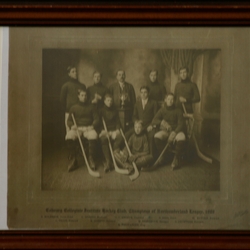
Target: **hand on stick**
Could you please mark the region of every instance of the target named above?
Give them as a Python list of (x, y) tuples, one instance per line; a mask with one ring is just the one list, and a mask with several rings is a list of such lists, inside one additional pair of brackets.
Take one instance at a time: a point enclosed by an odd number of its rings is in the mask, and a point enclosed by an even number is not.
[(168, 141), (169, 142), (173, 142), (176, 136), (176, 133), (173, 131), (172, 131), (169, 136)]
[(179, 99), (181, 103), (183, 103), (187, 101), (186, 98), (185, 98), (181, 96), (180, 97)]
[(147, 127), (147, 132), (148, 132), (152, 131), (153, 127), (154, 126), (150, 125)]

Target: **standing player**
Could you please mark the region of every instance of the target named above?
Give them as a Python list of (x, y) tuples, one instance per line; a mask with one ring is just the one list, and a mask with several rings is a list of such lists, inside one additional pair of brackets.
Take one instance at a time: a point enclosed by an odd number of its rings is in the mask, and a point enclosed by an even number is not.
[(174, 93), (175, 97), (175, 104), (176, 108), (180, 108), (184, 112), (182, 105), (182, 103), (184, 103), (187, 113), (193, 113), (193, 109), (192, 104), (200, 102), (200, 96), (198, 88), (196, 84), (196, 83), (191, 82), (188, 76), (188, 68), (186, 67), (181, 67), (179, 71), (179, 75), (181, 79), (181, 81), (176, 84)]
[(66, 131), (67, 133), (70, 129), (67, 124), (67, 122), (69, 115), (69, 111), (72, 106), (78, 102), (78, 91), (79, 89), (84, 90), (86, 90), (86, 86), (78, 81), (77, 74), (77, 70), (75, 66), (69, 66), (67, 69), (69, 80), (62, 86), (60, 96), (60, 101), (62, 105), (63, 109), (65, 113), (65, 123)]
[(124, 70), (118, 70), (116, 75), (117, 81), (117, 82), (111, 85), (109, 90), (113, 98), (114, 106), (117, 110), (123, 107), (125, 109), (126, 109), (127, 114), (125, 124), (128, 128), (132, 124), (132, 120), (134, 105), (136, 101), (136, 98), (134, 88), (131, 84), (125, 81), (126, 77), (125, 72)]
[(93, 74), (93, 80), (94, 84), (93, 85), (88, 87), (87, 92), (88, 98), (90, 103), (95, 104), (98, 110), (102, 107), (103, 103), (104, 96), (108, 93), (108, 88), (104, 86), (102, 82), (101, 81), (102, 76), (100, 72), (96, 71)]
[(150, 98), (158, 103), (158, 107), (160, 108), (161, 107), (165, 97), (166, 93), (166, 89), (162, 83), (161, 85), (158, 81), (158, 71), (156, 70), (151, 70), (149, 76), (150, 81), (149, 82), (147, 86), (148, 86), (150, 93)]

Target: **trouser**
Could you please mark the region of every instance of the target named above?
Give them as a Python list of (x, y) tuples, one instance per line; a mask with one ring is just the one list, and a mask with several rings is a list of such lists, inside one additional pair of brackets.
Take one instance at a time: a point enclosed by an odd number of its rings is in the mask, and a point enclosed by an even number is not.
[(138, 168), (147, 167), (148, 167), (152, 164), (154, 159), (152, 155), (150, 153), (149, 155), (141, 156), (136, 159), (135, 163)]
[(68, 153), (68, 157), (70, 161), (72, 158), (76, 158), (79, 147), (78, 146), (77, 141), (71, 140), (67, 140), (66, 142)]
[[(78, 132), (80, 137), (82, 136), (87, 139), (90, 140), (95, 140), (99, 137), (98, 136), (95, 130), (90, 126), (85, 126), (81, 127), (78, 127)], [(68, 140), (76, 140), (78, 136), (77, 135), (77, 131), (72, 129), (70, 130), (66, 133), (66, 135), (65, 139)]]
[[(180, 157), (182, 154), (184, 150), (186, 139), (185, 134), (182, 132), (178, 132), (171, 146), (175, 146), (175, 153), (176, 157)], [(169, 133), (163, 130), (161, 130), (155, 134), (154, 139), (158, 153), (159, 156), (166, 145), (166, 142), (169, 136)], [(164, 157), (166, 154), (165, 152)]]
[[(139, 168), (146, 167), (150, 166), (153, 162), (153, 156), (150, 154), (142, 156), (141, 156), (136, 159), (135, 162), (136, 166)], [(122, 168), (128, 168), (128, 164), (131, 165), (127, 160), (121, 153), (115, 152), (114, 155), (117, 162)]]

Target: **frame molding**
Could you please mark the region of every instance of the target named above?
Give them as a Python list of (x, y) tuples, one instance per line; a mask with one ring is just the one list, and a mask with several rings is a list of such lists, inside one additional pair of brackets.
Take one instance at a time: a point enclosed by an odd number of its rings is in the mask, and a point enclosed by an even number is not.
[[(0, 25), (5, 26), (72, 26), (76, 25), (103, 26), (124, 26), (126, 25), (155, 26), (250, 26), (250, 4), (212, 5), (158, 5), (154, 4), (140, 5), (81, 5), (73, 4), (65, 5), (55, 4), (51, 5), (47, 4), (6, 5), (0, 4)], [(108, 249), (215, 249), (250, 249), (250, 231), (186, 231), (182, 230), (178, 231), (123, 231), (73, 231), (9, 231), (0, 231), (0, 247), (6, 249)]]

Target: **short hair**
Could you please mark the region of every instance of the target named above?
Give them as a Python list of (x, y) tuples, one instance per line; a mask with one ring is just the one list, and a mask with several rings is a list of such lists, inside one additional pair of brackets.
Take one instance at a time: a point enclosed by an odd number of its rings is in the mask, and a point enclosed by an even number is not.
[(87, 95), (87, 90), (83, 89), (78, 89), (78, 94), (79, 96), (81, 92), (85, 92)]
[(112, 95), (108, 93), (106, 95), (105, 93), (104, 100), (104, 101), (108, 98), (109, 98), (113, 99)]
[(140, 92), (142, 89), (146, 89), (149, 94), (149, 92), (150, 90), (148, 86), (145, 85), (140, 87)]
[(181, 70), (186, 69), (187, 73), (189, 72), (189, 68), (187, 66), (183, 66), (179, 68), (179, 74)]
[(67, 68), (67, 73), (69, 74), (71, 70), (72, 69), (77, 67), (74, 65), (69, 65)]
[(117, 69), (116, 75), (117, 77), (118, 72), (122, 71), (123, 73), (124, 71), (124, 75), (125, 73), (126, 75), (125, 70), (119, 69), (118, 71)]
[(141, 120), (136, 120), (134, 123), (134, 125), (139, 124), (142, 126), (143, 126), (143, 121)]
[(98, 73), (98, 75), (99, 73), (102, 78), (102, 73), (99, 71), (94, 71), (93, 74), (93, 76)]
[(169, 96), (173, 96), (174, 98), (174, 94), (171, 92), (170, 92), (166, 94), (165, 97), (166, 98)]
[(158, 74), (158, 70), (153, 69), (151, 70), (150, 70), (149, 74), (153, 73), (151, 72), (156, 72), (157, 76)]

